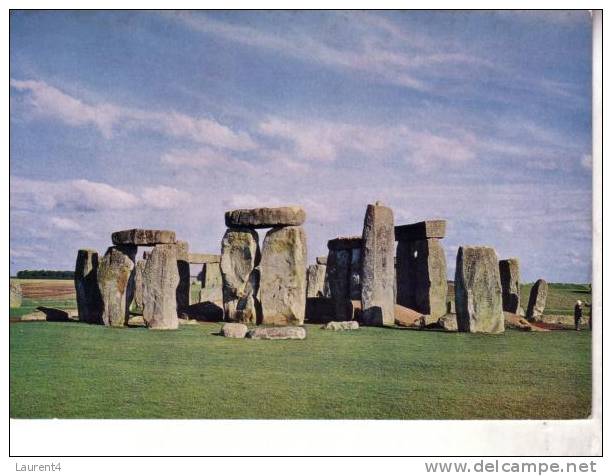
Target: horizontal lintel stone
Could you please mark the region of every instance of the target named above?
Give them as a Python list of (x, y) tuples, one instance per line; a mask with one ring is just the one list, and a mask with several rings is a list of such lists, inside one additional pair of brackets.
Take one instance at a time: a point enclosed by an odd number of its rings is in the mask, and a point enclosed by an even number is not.
[(423, 240), (433, 238), (444, 238), (446, 229), (446, 220), (429, 220), (405, 225), (395, 226), (395, 241), (410, 241)]

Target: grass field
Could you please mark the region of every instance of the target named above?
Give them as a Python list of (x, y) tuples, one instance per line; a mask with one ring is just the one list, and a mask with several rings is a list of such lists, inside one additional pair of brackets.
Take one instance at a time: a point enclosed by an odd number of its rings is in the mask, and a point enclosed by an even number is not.
[(504, 335), (494, 336), (366, 327), (354, 332), (333, 333), (308, 324), (306, 341), (262, 341), (225, 339), (216, 335), (222, 324), (214, 323), (181, 326), (178, 331), (150, 331), (143, 328), (116, 329), (70, 322), (17, 322), (10, 325), (10, 416), (17, 418), (187, 418), (360, 419), (583, 418), (589, 416), (591, 401), (591, 333), (566, 331), (531, 333), (509, 330)]

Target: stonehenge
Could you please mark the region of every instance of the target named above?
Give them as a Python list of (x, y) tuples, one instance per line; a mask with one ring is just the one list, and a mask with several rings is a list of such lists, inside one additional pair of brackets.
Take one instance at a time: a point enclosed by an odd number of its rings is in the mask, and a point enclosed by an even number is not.
[(102, 300), (98, 286), (98, 278), (97, 276), (99, 259), (97, 250), (85, 249), (79, 249), (77, 255), (74, 277), (77, 304), (79, 320), (83, 322), (97, 324), (102, 322)]
[(437, 319), (447, 313), (447, 283), (446, 260), (444, 251), (440, 241), (445, 235), (446, 224), (445, 220), (431, 220), (412, 224), (395, 227), (395, 236), (397, 243), (396, 285), (397, 289), (397, 303)]
[(18, 281), (10, 280), (9, 284), (10, 294), (10, 308), (17, 308), (21, 307), (22, 301), (22, 291), (20, 283)]
[(362, 318), (364, 325), (394, 325), (395, 300), (394, 289), (395, 274), (394, 265), (394, 217), (391, 209), (378, 203), (368, 205), (365, 215), (361, 251), (361, 286)]
[[(113, 244), (100, 259), (95, 249), (78, 250), (75, 271), (78, 313), (80, 321), (111, 326), (125, 326), (128, 322), (130, 307), (143, 313), (141, 323), (151, 329), (177, 329), (180, 319), (222, 320), (231, 325), (221, 332), (255, 339), (302, 338), (304, 322), (327, 324), (329, 329), (352, 329), (360, 326), (382, 326), (420, 328), (438, 327), (449, 331), (495, 333), (504, 332), (504, 313), (520, 314), (519, 260), (512, 258), (498, 261), (494, 248), (482, 246), (460, 246), (457, 255), (455, 281), (447, 281), (446, 260), (441, 240), (446, 236), (446, 220), (435, 219), (395, 226), (392, 209), (377, 202), (366, 207), (361, 236), (335, 237), (327, 242), (328, 255), (316, 257), (314, 264), (308, 265), (304, 210), (297, 206), (231, 210), (225, 213), (226, 230), (221, 240), (220, 254), (190, 252), (188, 241), (176, 240), (176, 232), (168, 230), (133, 229), (114, 232), (111, 236)], [(526, 317), (532, 321), (542, 316), (546, 299), (547, 283), (540, 279), (532, 289)], [(202, 265), (199, 303), (192, 303), (190, 265)], [(138, 261), (135, 256), (139, 246), (147, 247)], [(268, 228), (261, 244), (258, 230)], [(246, 330), (246, 325), (271, 327)], [(294, 330), (273, 330), (277, 327)]]
[(458, 249), (455, 276), (455, 302), (458, 328), (459, 332), (485, 333), (500, 333), (504, 331), (504, 319), (498, 261), (494, 248), (482, 246), (463, 246)]
[(526, 313), (526, 318), (530, 321), (538, 320), (542, 318), (545, 308), (548, 290), (548, 285), (546, 281), (542, 279), (538, 279), (531, 288), (528, 305)]

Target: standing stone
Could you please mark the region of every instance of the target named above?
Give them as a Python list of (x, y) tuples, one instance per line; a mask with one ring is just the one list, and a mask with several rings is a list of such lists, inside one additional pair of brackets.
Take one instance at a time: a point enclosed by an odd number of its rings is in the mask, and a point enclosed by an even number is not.
[(361, 248), (353, 248), (351, 251), (351, 262), (350, 266), (349, 287), (349, 295), (351, 300), (360, 300), (361, 298)]
[(364, 221), (361, 258), (362, 262), (361, 287), (362, 313), (363, 325), (393, 325), (395, 304), (394, 287), (395, 274), (394, 269), (394, 250), (395, 246), (393, 213), (391, 209), (377, 202), (373, 205), (369, 204), (367, 208)]
[(266, 234), (262, 248), (260, 268), (261, 275), (260, 288), (260, 297), (262, 313), (262, 320), (263, 324), (286, 325), (301, 325), (304, 321), (306, 302), (306, 269), (307, 259), (306, 236), (304, 229), (300, 226), (287, 226), (272, 229)]
[(267, 228), (285, 226), (299, 226), (304, 223), (306, 216), (305, 212), (302, 207), (293, 206), (288, 207), (241, 209), (229, 211), (225, 213), (225, 223), (228, 228), (237, 227), (260, 228)]
[(134, 298), (133, 302), (136, 309), (141, 312), (144, 306), (144, 281), (143, 277), (144, 269), (146, 264), (146, 260), (142, 259), (137, 261), (135, 269), (134, 278)]
[(22, 301), (22, 291), (20, 283), (18, 281), (10, 280), (10, 308), (17, 308), (21, 307)]
[(316, 264), (314, 265), (310, 265), (307, 270), (307, 298), (326, 297), (326, 292), (325, 288), (326, 265)]
[(191, 288), (190, 279), (189, 250), (189, 244), (185, 241), (176, 241), (177, 251), (177, 267), (179, 275), (179, 284), (176, 290), (177, 311), (180, 311), (189, 306), (191, 301), (190, 296), (190, 292)]
[(254, 324), (258, 323), (258, 314), (259, 302), (258, 298), (259, 286), (259, 271), (256, 267), (260, 260), (260, 255), (257, 232), (247, 228), (229, 228), (223, 238), (220, 266), (223, 280), (223, 292), (224, 314), (226, 320)]
[(520, 284), (519, 261), (516, 257), (504, 260), (500, 260), (499, 263), (500, 277), (502, 292), (503, 310), (510, 313), (519, 314), (520, 306)]
[(97, 250), (85, 249), (79, 249), (75, 267), (74, 279), (79, 320), (83, 322), (98, 324), (102, 324), (102, 314), (103, 306), (97, 279), (98, 265), (99, 256)]
[(325, 265), (327, 265), (327, 256), (321, 256), (316, 258), (316, 264)]
[(494, 249), (490, 247), (478, 246), (463, 246), (458, 249), (455, 278), (455, 296), (458, 328), (460, 332), (500, 333), (504, 331), (504, 318), (502, 304), (501, 287), (497, 257)]
[(346, 305), (350, 298), (350, 288), (349, 283), (351, 254), (351, 250), (342, 250), (330, 249), (326, 269), (327, 279), (330, 291), (330, 295), (333, 301), (335, 309), (335, 320), (340, 321), (349, 320), (346, 310)]
[(147, 327), (154, 329), (177, 329), (179, 324), (177, 310), (176, 290), (180, 282), (180, 278), (177, 264), (178, 246), (173, 244), (161, 244), (155, 246), (146, 262), (143, 274), (144, 288), (144, 299), (143, 318)]
[(202, 273), (202, 288), (200, 294), (200, 302), (211, 302), (223, 308), (223, 281), (220, 263), (207, 263), (203, 264)]
[(133, 298), (134, 286), (134, 272), (137, 247), (132, 245), (120, 245), (108, 248), (107, 252), (98, 264), (97, 276), (98, 286), (103, 304), (102, 321), (105, 326), (124, 326), (129, 318), (129, 306)]
[(403, 240), (398, 241), (397, 250), (397, 303), (427, 315), (436, 320), (446, 314), (447, 310), (446, 298), (447, 292), (446, 260), (444, 251), (440, 241), (436, 238), (411, 241)]
[(543, 315), (545, 308), (547, 296), (548, 286), (546, 281), (542, 279), (538, 279), (531, 288), (530, 295), (526, 314), (526, 318), (531, 321), (540, 319)]

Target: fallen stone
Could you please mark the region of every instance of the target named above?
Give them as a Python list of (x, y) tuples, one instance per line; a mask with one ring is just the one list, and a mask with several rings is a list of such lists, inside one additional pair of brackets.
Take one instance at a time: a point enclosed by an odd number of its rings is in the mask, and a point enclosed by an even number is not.
[(36, 309), (45, 315), (46, 321), (51, 322), (67, 322), (73, 320), (69, 312), (62, 309), (40, 306), (36, 308)]
[(231, 228), (226, 231), (222, 241), (222, 249), (220, 265), (223, 283), (223, 298), (225, 319), (229, 321), (258, 324), (259, 292), (259, 271), (256, 267), (260, 260), (260, 255), (257, 231), (246, 228)]
[(222, 327), (221, 331), (221, 335), (225, 337), (232, 338), (245, 338), (248, 331), (248, 327), (244, 324), (240, 323), (225, 323)]
[(299, 226), (287, 226), (280, 228), (272, 228), (265, 236), (261, 254), (261, 261), (259, 266), (261, 275), (259, 293), (260, 298), (263, 324), (282, 325), (300, 325), (304, 323), (306, 300), (306, 269), (307, 259), (306, 236), (303, 228)]
[(212, 254), (194, 253), (189, 253), (188, 258), (188, 262), (191, 264), (203, 264), (216, 263), (220, 263), (221, 259), (221, 255)]
[(247, 337), (252, 339), (273, 340), (295, 339), (302, 340), (306, 338), (306, 332), (303, 327), (286, 326), (284, 327), (261, 327), (250, 330), (247, 334)]
[(10, 308), (17, 308), (21, 307), (22, 301), (22, 291), (21, 286), (19, 282), (14, 280), (10, 280), (9, 289), (10, 287)]
[(526, 318), (531, 321), (541, 319), (545, 309), (547, 296), (548, 286), (546, 281), (542, 279), (538, 279), (531, 288), (530, 295), (526, 314)]
[(502, 301), (504, 311), (511, 313), (518, 314), (521, 308), (520, 299), (520, 283), (519, 260), (516, 258), (509, 258), (511, 259), (500, 260), (499, 263), (500, 278), (502, 290)]
[(498, 262), (494, 248), (480, 246), (463, 246), (458, 249), (455, 278), (455, 299), (459, 332), (502, 333), (504, 330), (504, 318), (502, 306), (501, 287)]
[(325, 330), (339, 331), (352, 330), (359, 330), (359, 325), (357, 321), (342, 321), (340, 322), (336, 321), (332, 321), (321, 327)]
[(89, 249), (79, 249), (77, 255), (74, 277), (79, 320), (83, 322), (95, 324), (102, 324), (102, 317), (103, 305), (97, 280), (98, 262), (99, 259), (97, 251)]
[(189, 244), (185, 241), (180, 240), (176, 242), (177, 264), (176, 262), (179, 278), (179, 283), (176, 289), (176, 304), (177, 310), (183, 309), (191, 304), (191, 289), (189, 255)]
[(361, 288), (362, 312), (362, 322), (366, 325), (394, 325), (394, 314), (395, 299), (394, 292), (394, 282), (395, 278), (394, 259), (395, 242), (394, 237), (393, 213), (391, 209), (377, 203), (373, 205), (368, 205), (365, 216), (363, 232), (361, 257), (362, 263)]
[(177, 263), (178, 247), (174, 244), (161, 244), (154, 247), (149, 258), (146, 262), (143, 274), (144, 288), (144, 298), (143, 317), (147, 327), (153, 329), (178, 329), (177, 300), (176, 291), (180, 281)]
[(404, 327), (410, 327), (421, 328), (426, 326), (429, 320), (421, 312), (396, 304), (395, 309), (394, 323), (399, 326)]
[(541, 328), (531, 324), (531, 323), (521, 316), (520, 315), (508, 312), (504, 312), (505, 326), (508, 328), (512, 328), (524, 331), (546, 332), (548, 329)]
[(327, 256), (321, 256), (316, 258), (316, 264), (325, 265), (327, 265)]
[(438, 325), (446, 331), (453, 332), (457, 332), (458, 330), (457, 316), (454, 314), (448, 314), (438, 319)]
[(299, 226), (304, 223), (306, 216), (304, 209), (297, 206), (290, 206), (288, 207), (241, 209), (229, 211), (225, 213), (225, 222), (227, 227), (269, 228), (283, 226)]
[(324, 265), (316, 264), (308, 266), (307, 271), (307, 298), (318, 297), (325, 297), (325, 288), (326, 266)]
[(99, 260), (97, 274), (97, 281), (102, 301), (102, 323), (107, 326), (124, 326), (128, 320), (130, 304), (133, 298), (134, 288), (134, 277), (135, 259), (137, 247), (133, 245), (121, 245), (109, 247), (103, 258)]
[(446, 220), (429, 220), (411, 224), (397, 226), (394, 228), (395, 238), (396, 241), (404, 240), (407, 241), (411, 241), (424, 240), (432, 238), (445, 238)]
[(23, 315), (19, 318), (22, 321), (46, 321), (46, 314), (41, 311), (37, 311)]
[(141, 313), (144, 306), (144, 282), (143, 277), (144, 269), (147, 261), (143, 259), (136, 262), (134, 277), (134, 296), (133, 300), (134, 308)]
[(444, 250), (439, 240), (435, 238), (412, 241), (399, 240), (397, 247), (397, 264), (396, 268), (397, 290), (396, 303), (431, 316), (436, 320), (447, 313), (447, 289), (446, 260)]
[(157, 244), (174, 244), (176, 241), (176, 236), (174, 231), (164, 230), (140, 229), (131, 229), (112, 233), (112, 241), (114, 245), (128, 245), (149, 246), (153, 246)]
[(179, 326), (198, 325), (198, 321), (194, 319), (185, 319), (178, 317)]

